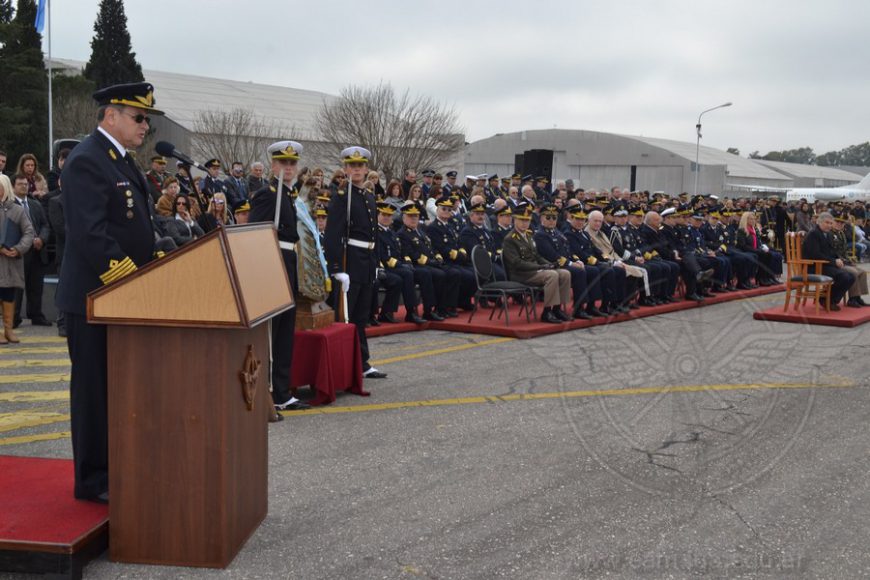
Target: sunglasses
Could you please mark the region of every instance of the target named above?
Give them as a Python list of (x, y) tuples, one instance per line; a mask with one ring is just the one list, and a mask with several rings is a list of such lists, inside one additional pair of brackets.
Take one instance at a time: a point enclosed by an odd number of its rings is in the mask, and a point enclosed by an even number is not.
[(134, 120), (135, 124), (140, 124), (144, 122), (148, 123), (150, 126), (151, 118), (143, 113), (133, 115), (124, 111), (121, 111), (122, 114), (129, 117)]
[(178, 201), (180, 202), (176, 202), (177, 207), (178, 206), (182, 206), (187, 207), (188, 204), (187, 203), (183, 201)]
[(225, 202), (221, 200), (213, 200), (213, 203), (216, 205), (224, 205)]

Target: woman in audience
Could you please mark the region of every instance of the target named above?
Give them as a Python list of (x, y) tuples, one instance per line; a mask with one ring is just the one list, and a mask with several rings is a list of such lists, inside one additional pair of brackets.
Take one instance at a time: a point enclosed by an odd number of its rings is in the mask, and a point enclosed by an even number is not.
[(37, 199), (41, 199), (48, 191), (48, 185), (46, 180), (43, 175), (39, 172), (37, 159), (34, 154), (26, 153), (20, 157), (17, 167), (17, 174), (23, 175), (27, 178), (28, 184), (28, 194)]
[(178, 181), (174, 176), (169, 176), (164, 179), (162, 187), (162, 194), (156, 204), (156, 213), (161, 216), (172, 217), (175, 213), (175, 209), (174, 205), (177, 196), (180, 192), (180, 186)]
[(22, 257), (31, 247), (34, 237), (34, 229), (22, 205), (16, 203), (11, 180), (0, 172), (0, 305), (2, 305), (2, 316), (4, 332), (0, 337), (0, 344), (20, 342), (13, 332), (16, 289), (24, 289), (24, 262)]
[(754, 212), (748, 211), (742, 214), (737, 231), (737, 247), (740, 251), (753, 253), (757, 256), (759, 264), (756, 280), (759, 286), (768, 286), (779, 284), (778, 276), (782, 275), (782, 255), (778, 252), (772, 250), (763, 242), (761, 233), (756, 224), (756, 216)]
[(215, 229), (215, 228), (233, 224), (232, 214), (227, 207), (227, 202), (225, 194), (219, 192), (214, 194), (208, 206), (207, 211), (199, 218), (199, 224), (203, 231), (207, 233)]
[(178, 194), (174, 201), (175, 208), (174, 217), (168, 232), (178, 247), (180, 247), (204, 235), (204, 231), (191, 215), (191, 202), (188, 196)]
[(796, 231), (808, 232), (813, 228), (812, 219), (812, 210), (807, 202), (802, 202), (799, 207), (796, 213)]

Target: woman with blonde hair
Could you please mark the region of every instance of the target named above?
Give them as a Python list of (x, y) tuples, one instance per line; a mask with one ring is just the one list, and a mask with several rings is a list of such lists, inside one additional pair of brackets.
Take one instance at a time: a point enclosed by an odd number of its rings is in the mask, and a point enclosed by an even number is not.
[(778, 276), (782, 274), (782, 255), (778, 252), (771, 249), (765, 244), (757, 225), (756, 213), (747, 210), (741, 216), (737, 231), (736, 242), (738, 251), (751, 253), (757, 255), (759, 266), (755, 281), (761, 286), (768, 286), (779, 284)]
[(2, 304), (2, 317), (4, 332), (0, 337), (0, 344), (20, 342), (13, 332), (14, 323), (15, 293), (16, 288), (24, 289), (24, 265), (22, 257), (31, 247), (34, 237), (34, 230), (30, 220), (22, 206), (16, 203), (11, 182), (6, 175), (0, 174), (0, 304)]
[(218, 192), (212, 196), (206, 211), (199, 219), (199, 223), (203, 231), (207, 233), (218, 227), (234, 224), (232, 212), (228, 210), (226, 197), (224, 193)]

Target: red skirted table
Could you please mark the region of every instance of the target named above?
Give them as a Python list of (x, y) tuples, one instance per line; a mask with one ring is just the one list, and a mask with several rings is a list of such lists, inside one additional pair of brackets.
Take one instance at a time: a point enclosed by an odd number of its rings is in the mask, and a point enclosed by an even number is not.
[(362, 361), (358, 335), (353, 324), (335, 323), (324, 329), (295, 331), (293, 361), (291, 372), (291, 389), (295, 390), (298, 386), (311, 385), (315, 392), (315, 396), (309, 403), (313, 405), (328, 404), (336, 400), (336, 392), (345, 391), (362, 396), (370, 396), (363, 388)]

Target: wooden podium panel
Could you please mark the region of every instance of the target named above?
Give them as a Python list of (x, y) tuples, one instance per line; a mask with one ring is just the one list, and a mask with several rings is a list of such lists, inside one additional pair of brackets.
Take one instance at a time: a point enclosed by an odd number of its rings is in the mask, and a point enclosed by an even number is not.
[[(226, 228), (227, 240), (241, 295), (242, 303), (246, 305), (246, 313), (251, 325), (257, 324), (262, 318), (279, 309), (285, 304), (294, 302), (285, 268), (280, 252), (264, 252), (263, 247), (275, 246), (275, 235), (273, 229), (250, 230), (230, 227)], [(263, 279), (262, 272), (268, 272), (279, 278), (283, 276), (285, 284), (271, 284)]]
[[(143, 327), (121, 325), (108, 328), (108, 342), (118, 354), (109, 358), (109, 414), (110, 558), (117, 561), (207, 567), (226, 567), (267, 514), (267, 427), (271, 397), (268, 391), (268, 324), (249, 329), (210, 329)], [(261, 362), (252, 411), (247, 407), (238, 373), (243, 367), (249, 344)]]

